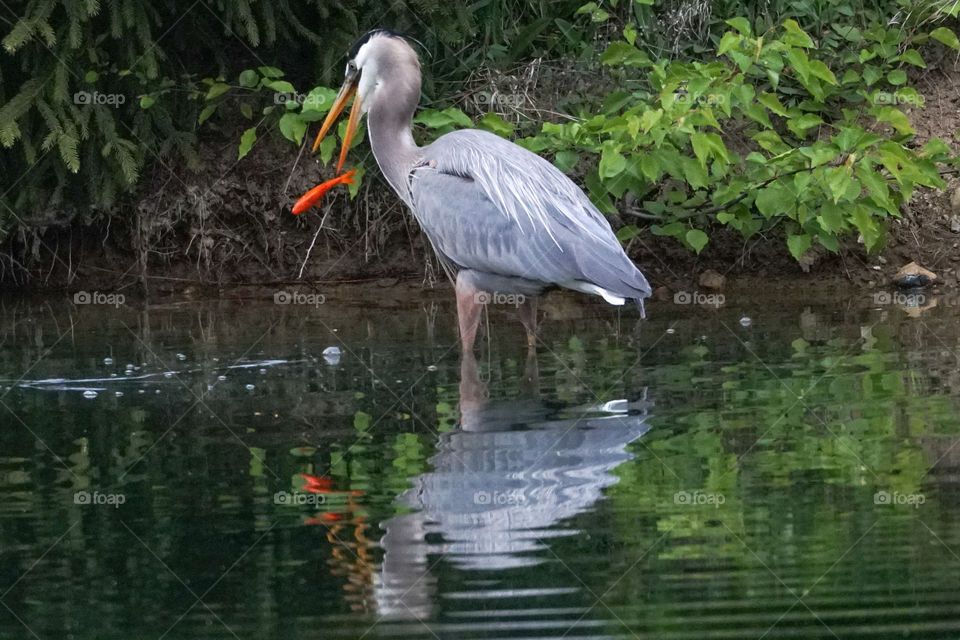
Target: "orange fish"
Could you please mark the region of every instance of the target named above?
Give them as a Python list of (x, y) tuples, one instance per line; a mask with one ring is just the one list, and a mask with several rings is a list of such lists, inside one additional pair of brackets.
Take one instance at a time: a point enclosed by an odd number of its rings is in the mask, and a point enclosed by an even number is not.
[(332, 478), (326, 477), (320, 477), (307, 474), (300, 474), (307, 484), (300, 488), (314, 493), (327, 492), (331, 490), (333, 482)]
[(297, 201), (292, 210), (293, 214), (298, 215), (303, 212), (314, 206), (327, 191), (338, 184), (355, 184), (353, 177), (357, 170), (351, 170), (346, 173), (325, 182), (313, 188), (304, 195)]

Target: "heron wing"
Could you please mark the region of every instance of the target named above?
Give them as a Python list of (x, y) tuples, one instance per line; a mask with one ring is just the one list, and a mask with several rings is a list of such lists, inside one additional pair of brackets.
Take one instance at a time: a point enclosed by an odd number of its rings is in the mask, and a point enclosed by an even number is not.
[(423, 149), (423, 163), (411, 175), (411, 191), (415, 214), (439, 254), (459, 267), (566, 286), (578, 282), (591, 283), (624, 298), (642, 298), (650, 295), (650, 287), (641, 273), (625, 254), (608, 222), (584, 194), (566, 175), (542, 158), (498, 136), (478, 130), (462, 130), (445, 135)]

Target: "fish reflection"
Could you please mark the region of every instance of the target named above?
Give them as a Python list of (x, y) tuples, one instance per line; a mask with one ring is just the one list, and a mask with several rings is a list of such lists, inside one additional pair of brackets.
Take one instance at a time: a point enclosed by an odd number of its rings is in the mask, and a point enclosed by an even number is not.
[[(382, 567), (375, 579), (377, 604), (381, 617), (396, 619), (422, 619), (430, 616), (435, 605), (436, 578), (431, 573), (431, 565), (441, 553), (444, 561), (461, 570), (498, 570), (536, 566), (551, 557), (539, 552), (545, 548), (545, 539), (578, 534), (564, 523), (573, 516), (588, 511), (602, 497), (604, 488), (618, 481), (609, 471), (631, 458), (625, 447), (648, 431), (645, 401), (620, 401), (562, 410), (547, 406), (538, 398), (535, 355), (531, 353), (527, 365), (527, 393), (516, 399), (491, 399), (479, 378), (475, 358), (466, 354), (461, 369), (460, 397), (461, 429), (441, 435), (437, 454), (429, 460), (433, 470), (413, 478), (413, 487), (397, 498), (401, 504), (414, 510), (383, 523), (385, 534), (380, 541), (385, 553)], [(538, 595), (537, 572), (529, 572), (529, 595)]]

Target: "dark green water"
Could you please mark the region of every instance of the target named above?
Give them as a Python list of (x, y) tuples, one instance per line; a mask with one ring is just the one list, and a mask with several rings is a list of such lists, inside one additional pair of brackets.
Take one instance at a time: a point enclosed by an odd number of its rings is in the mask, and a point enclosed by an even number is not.
[(78, 305), (59, 299), (6, 302), (0, 313), (0, 638), (223, 638), (296, 640), (310, 638), (960, 638), (960, 415), (960, 327), (950, 303), (911, 317), (898, 305), (877, 305), (868, 293), (826, 293), (812, 289), (787, 295), (729, 295), (721, 308), (651, 303), (649, 321), (574, 297), (555, 298), (535, 358), (528, 358), (520, 324), (499, 308), (490, 314), (492, 337), (482, 341), (476, 366), (459, 361), (452, 305), (445, 294), (415, 293), (406, 303), (389, 305), (365, 290), (362, 300), (331, 296), (320, 307), (255, 301), (184, 304), (165, 307)]

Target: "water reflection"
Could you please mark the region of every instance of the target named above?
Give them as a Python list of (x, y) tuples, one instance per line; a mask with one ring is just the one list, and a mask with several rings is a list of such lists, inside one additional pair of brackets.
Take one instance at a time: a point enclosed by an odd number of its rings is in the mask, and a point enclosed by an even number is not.
[[(414, 512), (397, 516), (381, 524), (385, 532), (380, 544), (385, 552), (375, 591), (379, 614), (388, 619), (423, 619), (431, 617), (438, 603), (436, 578), (432, 573), (433, 563), (446, 562), (460, 570), (492, 571), (525, 568), (522, 585), (513, 582), (507, 594), (494, 581), (471, 598), (547, 595), (543, 578), (534, 567), (552, 559), (545, 540), (581, 533), (565, 524), (568, 519), (590, 510), (603, 495), (604, 488), (618, 481), (609, 471), (633, 457), (625, 447), (648, 431), (646, 398), (633, 402), (621, 400), (596, 405), (562, 408), (548, 406), (540, 396), (535, 353), (528, 354), (522, 392), (515, 398), (491, 398), (479, 375), (477, 361), (470, 355), (463, 357), (459, 390), (461, 421), (458, 430), (441, 435), (436, 454), (429, 461), (432, 470), (412, 478), (413, 486), (396, 500)], [(581, 586), (572, 574), (569, 586), (550, 585), (549, 594), (578, 590)]]

